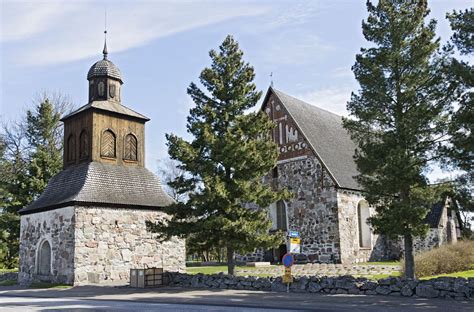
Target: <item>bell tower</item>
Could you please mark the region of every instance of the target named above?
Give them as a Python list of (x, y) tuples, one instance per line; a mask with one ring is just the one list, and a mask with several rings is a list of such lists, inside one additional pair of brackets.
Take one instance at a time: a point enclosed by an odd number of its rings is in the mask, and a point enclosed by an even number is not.
[[(133, 166), (144, 167), (145, 149), (144, 145), (145, 123), (150, 119), (128, 108), (121, 103), (121, 88), (123, 81), (121, 73), (118, 67), (108, 59), (107, 41), (105, 37), (103, 52), (103, 58), (92, 65), (88, 72), (87, 77), (89, 84), (89, 102), (85, 105), (72, 113), (62, 118), (64, 125), (64, 168), (86, 162), (97, 162), (122, 166)], [(108, 31), (104, 31), (105, 36)]]

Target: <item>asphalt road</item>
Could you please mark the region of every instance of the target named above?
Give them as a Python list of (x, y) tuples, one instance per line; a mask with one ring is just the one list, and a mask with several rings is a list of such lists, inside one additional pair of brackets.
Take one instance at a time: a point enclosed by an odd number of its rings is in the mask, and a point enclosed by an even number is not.
[(279, 293), (238, 290), (196, 290), (173, 288), (145, 289), (134, 289), (126, 287), (96, 287), (85, 286), (66, 289), (24, 289), (16, 287), (0, 287), (0, 311), (139, 311), (256, 311), (310, 311), (329, 312), (380, 311), (384, 312), (401, 311), (437, 311), (474, 312), (474, 302), (463, 302), (435, 299), (412, 298), (383, 296), (344, 295), (331, 295), (292, 293)]

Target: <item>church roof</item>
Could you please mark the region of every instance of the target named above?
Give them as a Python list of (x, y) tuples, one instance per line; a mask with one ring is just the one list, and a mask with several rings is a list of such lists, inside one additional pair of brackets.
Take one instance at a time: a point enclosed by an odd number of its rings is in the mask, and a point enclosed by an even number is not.
[(61, 120), (63, 121), (73, 116), (89, 109), (95, 109), (114, 113), (131, 117), (137, 118), (145, 121), (149, 121), (150, 119), (142, 114), (138, 113), (127, 107), (121, 104), (111, 101), (94, 101), (81, 107), (75, 111), (65, 116)]
[(271, 87), (266, 96), (268, 97), (270, 92), (274, 93), (284, 106), (299, 129), (317, 155), (336, 182), (339, 187), (358, 190), (363, 189), (356, 180), (355, 176), (359, 174), (356, 164), (353, 158), (356, 146), (346, 129), (342, 127), (342, 117), (338, 115), (312, 105), (284, 93)]
[(145, 168), (139, 167), (120, 166), (95, 162), (88, 162), (69, 167), (59, 173), (50, 180), (45, 190), (38, 199), (26, 207), (20, 210), (20, 214), (28, 214), (72, 205), (105, 206), (132, 208), (157, 208), (169, 206), (174, 200), (165, 193), (159, 180), (156, 176)]
[(93, 64), (89, 70), (87, 75), (87, 79), (89, 80), (94, 77), (102, 77), (106, 76), (114, 78), (123, 82), (121, 73), (118, 67), (112, 62), (104, 57), (105, 58)]

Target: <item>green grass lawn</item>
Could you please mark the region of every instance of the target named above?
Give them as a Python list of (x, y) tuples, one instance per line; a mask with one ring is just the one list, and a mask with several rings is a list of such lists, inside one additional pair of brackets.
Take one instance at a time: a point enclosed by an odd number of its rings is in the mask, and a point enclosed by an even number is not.
[(17, 283), (17, 281), (15, 280), (3, 280), (5, 281), (0, 281), (0, 286), (9, 286), (16, 285)]
[(377, 265), (394, 266), (398, 266), (400, 265), (400, 261), (381, 261), (379, 262), (368, 262), (358, 263), (355, 265)]
[(10, 269), (8, 269), (0, 268), (0, 274), (3, 273), (9, 273), (18, 272), (18, 268)]
[(444, 274), (419, 278), (422, 280), (431, 279), (439, 277), (457, 277), (470, 278), (474, 278), (474, 269), (472, 270), (470, 270), (452, 273), (448, 274)]
[[(227, 274), (227, 266), (202, 266), (200, 267), (187, 267), (186, 270), (188, 274), (196, 274), (200, 273), (205, 274), (214, 274), (223, 273)], [(236, 265), (235, 270), (237, 272), (241, 269), (252, 271), (256, 269), (255, 267), (243, 266), (237, 266)], [(259, 276), (263, 274), (257, 275), (259, 274), (255, 274), (255, 276)], [(265, 276), (272, 276), (267, 274), (266, 274)]]

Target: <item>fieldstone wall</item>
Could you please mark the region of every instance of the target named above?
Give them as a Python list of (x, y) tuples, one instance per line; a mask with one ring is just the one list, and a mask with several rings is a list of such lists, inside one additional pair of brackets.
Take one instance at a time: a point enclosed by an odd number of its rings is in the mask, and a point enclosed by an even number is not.
[(8, 272), (6, 273), (0, 273), (0, 282), (4, 281), (13, 280), (18, 280), (18, 272)]
[[(47, 281), (55, 283), (64, 283), (71, 284), (74, 279), (74, 224), (75, 220), (74, 207), (65, 207), (65, 208), (25, 215), (21, 215), (20, 228), (20, 243), (19, 258), (20, 260), (18, 278), (19, 283), (23, 285), (41, 281)], [(38, 274), (38, 251), (39, 247), (46, 239), (51, 247), (51, 274), (46, 276)]]
[(174, 238), (164, 243), (159, 243), (154, 234), (147, 231), (145, 221), (155, 222), (166, 217), (163, 212), (147, 210), (77, 207), (75, 216), (76, 220), (75, 233), (76, 240), (74, 264), (75, 271), (74, 284), (91, 284), (105, 282), (129, 281), (129, 273), (131, 268), (143, 268), (162, 267), (168, 271), (183, 271), (185, 267), (185, 247), (184, 240)]
[[(414, 296), (428, 298), (439, 298), (461, 300), (472, 300), (474, 297), (474, 278), (465, 279), (459, 278), (443, 277), (424, 281), (403, 279), (394, 277), (375, 281), (362, 278), (355, 278), (351, 276), (329, 277), (305, 276), (294, 278), (294, 283), (290, 284), (289, 292), (312, 293), (341, 294), (356, 294), (402, 296), (409, 297)], [(171, 286), (194, 288), (240, 289), (266, 291), (287, 292), (287, 285), (282, 283), (282, 277), (264, 277), (230, 276), (222, 274), (214, 275), (205, 275), (203, 274), (191, 275), (179, 273), (167, 273)]]
[[(345, 264), (372, 261), (378, 261), (392, 259), (387, 251), (387, 244), (383, 237), (381, 237), (371, 231), (371, 242), (370, 247), (361, 248), (359, 242), (358, 205), (364, 198), (360, 192), (340, 189), (342, 190), (338, 190), (337, 196), (339, 233), (341, 242), (341, 263)], [(375, 214), (375, 209), (370, 207), (369, 208), (370, 214), (371, 216)]]
[(315, 156), (307, 156), (279, 162), (277, 183), (278, 187), (285, 187), (295, 194), (294, 198), (287, 202), (288, 229), (299, 231), (302, 239), (302, 253), (307, 255), (309, 261), (332, 262), (336, 262), (340, 261), (340, 241), (338, 223), (337, 191), (334, 183), (329, 175)]

